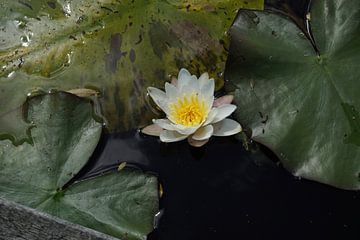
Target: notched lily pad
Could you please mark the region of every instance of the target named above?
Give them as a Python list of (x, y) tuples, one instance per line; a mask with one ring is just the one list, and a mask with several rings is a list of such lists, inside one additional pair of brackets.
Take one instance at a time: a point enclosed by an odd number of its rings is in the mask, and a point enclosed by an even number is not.
[(93, 108), (90, 101), (68, 93), (59, 92), (48, 94), (43, 94), (30, 98), (25, 105), (26, 113), (26, 118), (32, 125), (30, 131), (32, 143), (27, 142), (15, 147), (10, 140), (0, 141), (0, 197), (20, 203), (65, 219), (123, 239), (145, 239), (147, 234), (153, 229), (153, 219), (158, 207), (157, 178), (137, 170), (125, 169), (118, 173), (111, 173), (73, 184), (73, 177), (83, 168), (97, 145), (102, 131), (102, 123), (95, 121), (93, 117)]
[(273, 150), (281, 160), (286, 168), (296, 175), (347, 189), (359, 189), (360, 155), (359, 143), (360, 139), (358, 118), (360, 106), (360, 100), (358, 96), (360, 73), (358, 65), (360, 61), (360, 1), (312, 0), (311, 12), (306, 14), (316, 45), (315, 49), (307, 36), (298, 28), (299, 24), (294, 22), (289, 18), (274, 12), (242, 11), (231, 29), (232, 40), (228, 62), (227, 78), (237, 86), (235, 101), (239, 105), (237, 116), (241, 123), (252, 130), (252, 138)]

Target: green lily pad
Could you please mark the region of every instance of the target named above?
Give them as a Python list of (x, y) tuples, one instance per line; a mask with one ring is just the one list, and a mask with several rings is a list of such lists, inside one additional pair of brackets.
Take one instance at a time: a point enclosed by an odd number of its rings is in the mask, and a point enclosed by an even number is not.
[[(262, 9), (264, 0), (190, 1), (156, 1), (80, 0), (76, 1), (54, 0), (0, 0), (0, 75), (0, 133), (18, 143), (27, 137), (25, 130), (28, 126), (20, 118), (19, 107), (29, 93), (40, 89), (46, 91), (50, 89), (66, 90), (91, 87), (99, 89), (103, 97), (101, 101), (103, 113), (107, 121), (107, 126), (110, 131), (120, 131), (148, 124), (155, 115), (148, 108), (145, 89), (149, 86), (164, 87), (164, 82), (171, 79), (170, 75), (176, 75), (180, 67), (186, 67), (194, 73), (209, 72), (214, 77), (223, 71), (227, 54), (226, 50), (228, 43), (226, 31), (230, 26), (239, 7)], [(224, 84), (221, 79), (217, 78), (218, 89)]]
[(253, 139), (267, 146), (275, 152), (286, 168), (296, 175), (345, 189), (360, 189), (360, 120), (359, 116), (360, 102), (358, 95), (360, 72), (358, 65), (360, 61), (360, 2), (355, 0), (345, 1), (327, 0), (313, 1), (308, 17), (315, 42), (320, 54), (318, 55), (310, 41), (291, 19), (273, 12), (242, 11), (231, 29), (232, 40), (228, 65), (227, 78), (236, 85), (236, 97), (235, 101), (238, 105), (237, 118), (251, 130)]
[(123, 239), (145, 239), (147, 234), (153, 229), (153, 220), (158, 204), (157, 178), (136, 170), (126, 169), (116, 173), (111, 173), (73, 184), (72, 179), (87, 162), (98, 143), (102, 129), (102, 124), (93, 119), (93, 108), (90, 102), (70, 94), (59, 92), (31, 97), (24, 106), (27, 121), (31, 123), (31, 143), (26, 142), (18, 146), (14, 146), (9, 139), (0, 141), (0, 197), (46, 212), (59, 217)]

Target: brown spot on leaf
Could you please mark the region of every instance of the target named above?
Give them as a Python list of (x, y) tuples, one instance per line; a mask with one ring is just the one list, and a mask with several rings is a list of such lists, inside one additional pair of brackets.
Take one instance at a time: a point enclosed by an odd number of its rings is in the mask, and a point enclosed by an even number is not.
[(219, 41), (212, 38), (208, 30), (204, 28), (189, 21), (185, 21), (172, 25), (170, 28), (171, 31), (182, 44), (185, 47), (192, 53), (194, 57), (198, 58), (205, 66), (214, 66), (217, 60), (223, 53), (223, 46), (219, 42)]
[(115, 73), (117, 69), (117, 64), (121, 57), (126, 56), (127, 52), (122, 52), (121, 49), (122, 41), (122, 37), (120, 33), (116, 33), (112, 35), (110, 39), (110, 53), (105, 56), (106, 67), (107, 71), (112, 72), (110, 73)]
[(50, 8), (55, 9), (56, 7), (56, 2), (52, 1), (48, 1), (47, 3)]
[(131, 49), (129, 54), (129, 58), (132, 63), (134, 63), (136, 59), (136, 54), (134, 49)]

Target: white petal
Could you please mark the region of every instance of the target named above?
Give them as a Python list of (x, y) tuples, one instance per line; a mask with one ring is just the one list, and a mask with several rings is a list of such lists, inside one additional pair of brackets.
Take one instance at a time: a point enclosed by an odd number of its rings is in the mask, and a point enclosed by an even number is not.
[(170, 101), (171, 98), (176, 98), (178, 96), (179, 92), (177, 88), (172, 84), (166, 82), (165, 85), (165, 89), (166, 95)]
[(175, 142), (183, 140), (187, 138), (189, 136), (180, 134), (179, 133), (175, 131), (163, 130), (160, 135), (160, 140), (163, 142)]
[(224, 119), (230, 115), (235, 111), (237, 107), (235, 105), (231, 104), (223, 104), (217, 108), (217, 114), (214, 118), (211, 123), (215, 123), (220, 121)]
[(178, 124), (173, 124), (174, 130), (181, 134), (185, 135), (189, 135), (194, 133), (200, 126), (200, 125), (193, 127), (189, 127)]
[(196, 147), (200, 147), (207, 143), (209, 140), (210, 139), (206, 139), (201, 141), (194, 140), (192, 137), (188, 137), (188, 142), (191, 146)]
[(204, 126), (205, 126), (212, 122), (215, 117), (216, 117), (217, 113), (217, 108), (212, 108), (208, 114), (207, 118), (203, 125)]
[(212, 95), (205, 98), (205, 100), (206, 106), (209, 112), (212, 108), (214, 100), (214, 96)]
[(183, 92), (185, 91), (184, 87), (188, 86), (186, 90), (186, 91), (190, 91), (187, 89), (194, 89), (197, 85), (198, 87), (198, 82), (196, 77), (195, 75), (191, 75), (186, 69), (182, 68), (179, 73), (178, 78), (178, 86), (177, 86), (180, 91)]
[(186, 94), (186, 95), (190, 93), (200, 93), (199, 81), (198, 83), (196, 76), (192, 75), (194, 76), (191, 76), (189, 81), (186, 84), (186, 85), (179, 86), (179, 90), (180, 94)]
[(152, 87), (148, 87), (147, 90), (149, 94), (153, 100), (164, 112), (168, 113), (169, 112), (168, 110), (167, 103), (168, 101), (165, 92), (162, 91), (162, 90)]
[(188, 70), (187, 70), (183, 68), (179, 71), (178, 78), (178, 87), (181, 88), (185, 85), (189, 84), (188, 83), (191, 79), (191, 75)]
[(214, 79), (212, 79), (208, 80), (201, 88), (200, 91), (203, 96), (206, 97), (206, 98), (211, 96), (212, 98), (214, 95), (215, 83)]
[(207, 72), (203, 73), (199, 78), (199, 80), (198, 78), (200, 88), (206, 84), (209, 79), (209, 76)]
[(172, 122), (167, 119), (157, 119), (153, 120), (153, 123), (164, 129), (169, 130), (175, 130), (174, 126), (173, 126)]
[(237, 122), (233, 120), (229, 119), (224, 119), (224, 120), (214, 124), (213, 125), (214, 130), (213, 135), (216, 136), (228, 136), (233, 135), (238, 133), (242, 131), (241, 125)]
[(212, 136), (213, 132), (213, 127), (212, 125), (209, 125), (202, 127), (197, 130), (192, 137), (195, 140), (201, 141), (202, 140), (208, 139)]
[(233, 95), (227, 95), (220, 97), (214, 100), (213, 107), (218, 107), (224, 104), (229, 104), (233, 101), (234, 97)]
[(186, 69), (185, 68), (181, 68), (178, 75), (178, 80), (181, 81), (185, 78), (187, 78), (191, 76), (190, 72)]
[(160, 101), (164, 101), (166, 100), (166, 96), (165, 92), (157, 88), (152, 87), (148, 87), (147, 90), (149, 94), (153, 99), (155, 102)]
[(215, 84), (213, 79), (209, 80), (205, 83), (200, 90), (200, 95), (204, 97), (205, 101), (206, 104), (209, 111), (210, 111), (211, 107), (212, 109), (214, 98), (214, 90)]
[(208, 73), (203, 73), (200, 77), (198, 81), (199, 83), (199, 90), (201, 95), (204, 96), (206, 102), (210, 105), (209, 110), (210, 110), (213, 104), (214, 99), (214, 95), (215, 83), (214, 79), (209, 79), (209, 77)]
[(153, 136), (160, 136), (160, 134), (163, 130), (159, 125), (155, 124), (150, 124), (152, 125), (147, 126), (141, 130), (142, 133)]

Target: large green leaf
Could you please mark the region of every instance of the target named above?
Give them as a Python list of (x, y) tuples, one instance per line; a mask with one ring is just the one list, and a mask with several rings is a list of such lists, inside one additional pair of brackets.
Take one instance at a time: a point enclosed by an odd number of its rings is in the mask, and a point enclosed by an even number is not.
[[(124, 130), (148, 123), (155, 113), (146, 108), (146, 87), (154, 85), (163, 87), (165, 81), (169, 80), (171, 75), (177, 74), (179, 68), (186, 67), (194, 73), (208, 71), (214, 76), (223, 71), (227, 54), (226, 50), (227, 44), (226, 30), (229, 28), (238, 8), (242, 6), (249, 8), (263, 8), (263, 0), (237, 1), (233, 0), (219, 1), (185, 1), (173, 0), (167, 1), (127, 0), (123, 1), (113, 0), (80, 0), (76, 1), (60, 0), (0, 0), (0, 134), (6, 134), (7, 139), (11, 136), (16, 143), (27, 137), (24, 130), (28, 125), (19, 119), (19, 107), (28, 93), (38, 89), (46, 90), (53, 88), (61, 90), (89, 87), (96, 87), (102, 94), (102, 108), (110, 130)], [(222, 86), (222, 81), (218, 80), (218, 87)]]
[(266, 145), (276, 153), (286, 167), (296, 175), (347, 189), (360, 189), (360, 99), (358, 95), (360, 84), (360, 69), (358, 65), (360, 61), (360, 0), (314, 0), (311, 7), (311, 13), (306, 16), (311, 19), (310, 24), (320, 54), (318, 55), (307, 37), (290, 18), (273, 13), (254, 11), (242, 11), (231, 29), (232, 40), (228, 65), (227, 77), (237, 88), (235, 101), (239, 105), (237, 116), (240, 121), (252, 130), (252, 138)]
[(113, 173), (83, 181), (75, 184), (68, 183), (75, 176), (86, 163), (96, 147), (101, 133), (102, 125), (93, 119), (92, 105), (89, 101), (64, 93), (54, 93), (32, 97), (25, 106), (26, 118), (32, 125), (31, 131), (32, 144), (26, 142), (18, 146), (14, 146), (9, 140), (0, 141), (0, 196), (79, 224), (125, 239), (145, 239), (147, 234), (153, 229), (153, 218), (156, 212), (158, 198), (156, 177), (133, 170), (125, 169), (118, 173)]

